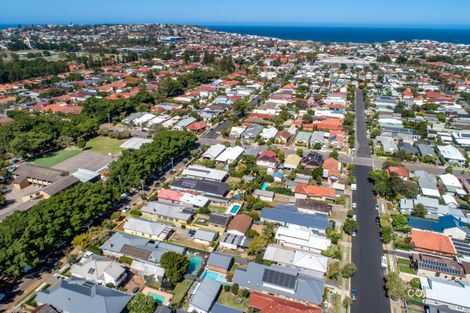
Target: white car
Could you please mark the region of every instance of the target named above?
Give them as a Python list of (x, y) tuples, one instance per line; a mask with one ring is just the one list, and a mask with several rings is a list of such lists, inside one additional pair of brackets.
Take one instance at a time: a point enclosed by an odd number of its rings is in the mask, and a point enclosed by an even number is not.
[(387, 264), (388, 265), (386, 256), (382, 256), (381, 259), (381, 265), (383, 268), (387, 268)]
[(356, 184), (351, 184), (351, 190), (354, 191), (357, 189), (357, 188)]
[(353, 202), (352, 207), (354, 209), (358, 208), (357, 207), (357, 203)]

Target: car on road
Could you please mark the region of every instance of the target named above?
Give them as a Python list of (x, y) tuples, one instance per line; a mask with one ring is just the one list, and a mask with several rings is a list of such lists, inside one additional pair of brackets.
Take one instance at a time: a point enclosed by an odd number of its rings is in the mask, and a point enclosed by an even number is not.
[(352, 207), (354, 209), (358, 208), (357, 207), (357, 203), (353, 202)]
[(358, 300), (357, 299), (357, 291), (356, 289), (352, 289), (351, 294), (351, 299), (354, 301)]
[(375, 219), (376, 224), (380, 226), (380, 218), (378, 215)]
[(355, 221), (357, 221), (357, 217), (356, 214), (354, 214), (351, 219)]
[(354, 191), (357, 189), (357, 185), (355, 184), (351, 184), (351, 190)]
[(386, 256), (382, 256), (381, 259), (381, 265), (383, 268), (387, 268), (387, 264), (388, 265)]
[(352, 237), (356, 237), (357, 236), (357, 232), (353, 232), (352, 235)]

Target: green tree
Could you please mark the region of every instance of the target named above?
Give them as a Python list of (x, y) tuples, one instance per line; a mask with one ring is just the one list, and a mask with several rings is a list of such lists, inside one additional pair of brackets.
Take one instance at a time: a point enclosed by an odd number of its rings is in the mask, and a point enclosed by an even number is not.
[(333, 158), (337, 160), (338, 160), (339, 153), (338, 152), (335, 148), (329, 155), (329, 157)]
[(351, 219), (348, 218), (343, 225), (343, 229), (346, 234), (351, 235), (358, 230), (358, 225), (357, 221), (355, 221)]
[(427, 214), (428, 212), (426, 208), (425, 208), (423, 204), (419, 203), (418, 204), (414, 206), (413, 212), (413, 216), (414, 215), (418, 217), (424, 218)]
[(398, 273), (396, 272), (389, 272), (385, 277), (386, 281), (386, 285), (385, 286), (387, 291), (387, 295), (393, 300), (396, 301), (404, 298), (406, 295), (407, 286), (405, 282), (401, 280)]
[(331, 260), (328, 266), (326, 277), (331, 280), (336, 280), (338, 279), (341, 272), (340, 262), (336, 260)]
[(154, 299), (140, 292), (135, 295), (134, 296), (128, 304), (127, 307), (129, 313), (153, 313), (157, 306), (157, 305)]
[(356, 264), (350, 263), (346, 263), (341, 270), (341, 275), (346, 278), (348, 278), (352, 277), (354, 273), (355, 273), (357, 269), (355, 265)]
[(186, 272), (189, 265), (189, 261), (186, 256), (177, 253), (172, 251), (169, 251), (162, 255), (160, 260), (160, 264), (165, 270), (165, 275), (168, 280), (174, 284), (176, 284), (182, 280)]

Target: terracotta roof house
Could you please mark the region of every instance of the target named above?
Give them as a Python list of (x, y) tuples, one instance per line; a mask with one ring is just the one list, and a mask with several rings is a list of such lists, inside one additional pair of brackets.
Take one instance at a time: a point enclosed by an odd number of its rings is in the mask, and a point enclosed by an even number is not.
[(250, 229), (253, 222), (253, 219), (249, 216), (245, 214), (238, 214), (233, 218), (228, 227), (227, 232), (230, 233), (237, 235), (245, 235), (248, 230)]
[(261, 313), (321, 313), (322, 311), (320, 308), (313, 306), (303, 304), (279, 298), (266, 294), (258, 292), (253, 292), (250, 297), (249, 304), (250, 307), (257, 310)]
[(333, 158), (329, 158), (324, 161), (322, 166), (323, 170), (323, 175), (325, 178), (329, 178), (331, 180), (336, 181), (340, 178), (341, 168), (341, 163), (337, 160)]
[(334, 200), (336, 196), (336, 193), (335, 189), (331, 188), (300, 183), (296, 185), (295, 192), (295, 196), (297, 199), (314, 198), (324, 200)]
[(411, 232), (411, 240), (414, 245), (416, 250), (422, 252), (426, 253), (442, 255), (447, 256), (453, 256), (456, 254), (451, 241), (447, 236), (432, 232), (413, 229)]
[(267, 168), (271, 170), (272, 170), (276, 169), (277, 165), (279, 162), (279, 160), (276, 153), (272, 151), (262, 151), (259, 155), (256, 163), (258, 166)]
[(409, 176), (409, 170), (402, 166), (389, 166), (387, 169), (388, 176), (392, 174), (390, 173), (394, 173), (403, 178), (408, 178)]

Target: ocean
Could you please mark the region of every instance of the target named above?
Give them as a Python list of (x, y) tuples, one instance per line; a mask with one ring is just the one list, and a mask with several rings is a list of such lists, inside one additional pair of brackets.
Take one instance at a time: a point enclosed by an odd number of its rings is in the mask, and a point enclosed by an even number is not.
[(280, 39), (325, 42), (341, 42), (364, 43), (370, 43), (392, 41), (410, 41), (418, 39), (463, 44), (470, 44), (470, 28), (465, 29), (451, 28), (442, 29), (436, 28), (396, 28), (374, 27), (344, 27), (322, 26), (307, 26), (303, 27), (285, 26), (215, 26), (207, 25), (208, 28), (219, 31), (235, 33), (256, 35), (280, 38)]

